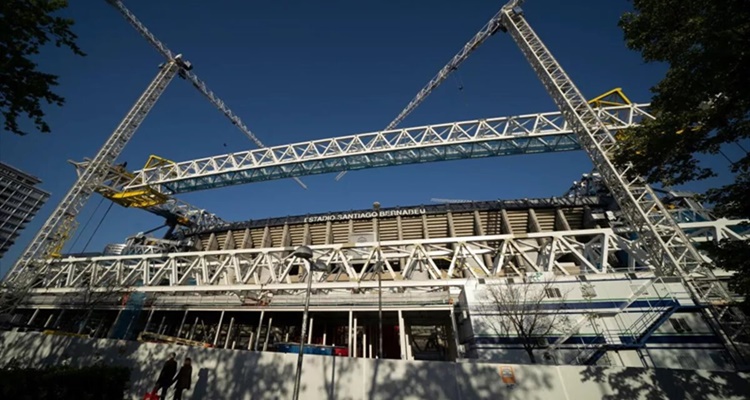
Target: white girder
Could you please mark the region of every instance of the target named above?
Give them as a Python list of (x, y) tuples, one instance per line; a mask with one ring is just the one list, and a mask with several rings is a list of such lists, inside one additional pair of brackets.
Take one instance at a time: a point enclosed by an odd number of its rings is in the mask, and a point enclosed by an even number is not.
[[(518, 154), (575, 150), (580, 148), (574, 133), (559, 112), (545, 113), (464, 121), (331, 138), (221, 155), (182, 162), (136, 171), (136, 178), (125, 187), (129, 190), (150, 186), (164, 193), (178, 193), (288, 177), (404, 164)], [(626, 106), (605, 107), (595, 110), (612, 131), (633, 127), (645, 118), (653, 118), (648, 112), (648, 104), (634, 104)]]
[[(394, 129), (415, 109), (428, 97), (431, 92), (435, 89), (454, 71), (468, 58), (470, 54), (480, 46), (483, 42), (497, 31), (500, 26), (502, 10), (492, 17), (458, 52), (415, 96), (407, 105), (385, 128), (386, 131)], [(336, 180), (340, 180), (346, 173), (346, 169), (336, 176)]]
[[(199, 229), (228, 223), (216, 215), (204, 209), (199, 208), (173, 197), (170, 197), (162, 203), (140, 208), (169, 220), (180, 219), (180, 224), (187, 227)], [(133, 175), (126, 170), (121, 166), (110, 166), (107, 175), (101, 184), (96, 188), (96, 192), (106, 196), (110, 194), (120, 192), (123, 187), (132, 180)], [(90, 162), (89, 159), (81, 162), (77, 162), (69, 161), (76, 167), (76, 171), (79, 176), (84, 173)]]
[[(413, 286), (408, 282), (434, 282), (436, 287), (453, 286), (444, 282), (472, 278), (524, 275), (529, 272), (554, 272), (561, 276), (571, 273), (599, 274), (615, 272), (612, 267), (616, 250), (624, 250), (641, 265), (651, 265), (636, 245), (608, 228), (516, 234), (445, 238), (311, 246), (316, 258), (331, 266), (331, 272), (320, 278), (313, 287), (338, 289), (337, 284), (344, 284), (343, 288), (368, 288), (367, 282), (376, 283), (375, 263), (379, 256), (384, 262), (385, 269), (383, 279), (390, 287), (408, 289)], [(39, 290), (54, 289), (58, 292), (75, 291), (82, 287), (117, 288), (126, 291), (148, 286), (153, 291), (201, 291), (197, 288), (214, 287), (218, 290), (241, 286), (245, 290), (291, 290), (304, 289), (304, 285), (292, 271), (305, 264), (292, 256), (293, 247), (237, 249), (179, 253), (71, 258), (46, 261), (40, 272), (44, 278)], [(745, 240), (750, 239), (750, 233), (742, 225), (744, 221), (724, 221), (691, 222), (693, 229), (714, 232), (717, 238), (731, 230)], [(493, 262), (489, 265), (483, 260), (487, 254)]]

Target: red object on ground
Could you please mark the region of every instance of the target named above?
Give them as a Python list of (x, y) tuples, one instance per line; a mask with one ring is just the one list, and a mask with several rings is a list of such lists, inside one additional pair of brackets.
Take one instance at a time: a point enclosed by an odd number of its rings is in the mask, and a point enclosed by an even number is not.
[(348, 348), (342, 347), (334, 347), (333, 352), (334, 355), (337, 356), (348, 357)]
[(157, 390), (154, 390), (151, 392), (146, 393), (143, 400), (160, 400), (160, 398), (158, 394), (157, 395)]

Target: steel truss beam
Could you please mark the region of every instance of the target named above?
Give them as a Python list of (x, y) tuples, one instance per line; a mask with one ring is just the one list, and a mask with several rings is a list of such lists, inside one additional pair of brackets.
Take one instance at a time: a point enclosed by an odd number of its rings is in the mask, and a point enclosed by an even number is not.
[[(647, 255), (636, 243), (616, 234), (612, 229), (579, 230), (413, 240), (311, 246), (317, 259), (331, 266), (331, 272), (314, 275), (314, 288), (324, 290), (376, 289), (375, 261), (381, 256), (384, 268), (384, 286), (404, 291), (415, 286), (409, 282), (421, 282), (416, 286), (424, 288), (432, 282), (434, 287), (456, 286), (462, 279), (504, 276), (523, 276), (530, 272), (554, 272), (560, 275), (578, 274), (601, 274), (619, 271), (651, 268)], [(231, 290), (287, 292), (304, 290), (304, 277), (294, 273), (305, 269), (303, 261), (292, 256), (293, 248), (260, 248), (178, 253), (96, 257), (47, 260), (39, 272), (43, 278), (38, 287), (59, 293), (74, 292), (87, 288), (173, 292), (227, 291)], [(723, 237), (737, 235), (744, 240), (750, 239), (748, 232), (739, 230), (744, 221), (723, 220), (691, 223), (699, 237), (715, 240)], [(623, 267), (614, 255), (621, 249), (633, 260)]]
[[(164, 196), (163, 198), (155, 199), (147, 205), (138, 205), (133, 207), (140, 208), (164, 218), (168, 221), (189, 228), (198, 230), (219, 225), (224, 225), (228, 223), (214, 214), (172, 197)], [(95, 191), (110, 199), (117, 194), (122, 193), (121, 189), (133, 179), (133, 174), (129, 172), (122, 166), (110, 166), (106, 176), (101, 184)], [(86, 160), (82, 162), (70, 162), (76, 167), (76, 171), (79, 176), (85, 171), (90, 162)], [(127, 207), (128, 205), (119, 202), (117, 203)]]
[[(429, 162), (521, 154), (577, 150), (581, 148), (574, 132), (559, 112), (546, 113), (466, 121), (392, 130), (311, 141), (203, 158), (135, 171), (136, 178), (124, 188), (133, 190), (149, 186), (165, 194), (181, 193), (260, 181), (359, 169)], [(645, 118), (654, 118), (648, 112), (648, 104), (633, 104), (595, 109), (598, 116), (613, 132), (636, 125)]]

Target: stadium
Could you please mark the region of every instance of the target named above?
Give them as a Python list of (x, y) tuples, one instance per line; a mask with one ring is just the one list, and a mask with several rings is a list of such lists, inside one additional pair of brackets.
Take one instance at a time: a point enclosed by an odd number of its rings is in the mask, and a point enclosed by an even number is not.
[[(95, 157), (75, 164), (79, 178), (9, 273), (5, 295), (12, 304), (8, 329), (23, 332), (37, 331), (88, 338), (165, 343), (256, 352), (308, 352), (322, 355), (401, 360), (462, 361), (514, 364), (586, 365), (721, 370), (737, 370), (748, 361), (746, 317), (736, 306), (742, 299), (728, 288), (731, 273), (712, 263), (701, 244), (750, 239), (748, 221), (717, 218), (690, 193), (652, 188), (628, 168), (611, 162), (617, 135), (652, 117), (648, 104), (633, 103), (618, 89), (590, 100), (584, 98), (528, 24), (515, 2), (503, 8), (384, 131), (265, 147), (194, 73), (191, 64), (165, 47), (118, 1), (110, 2), (167, 59), (143, 95)], [(544, 198), (477, 201), (439, 200), (433, 204), (352, 210), (231, 222), (175, 198), (180, 194), (248, 183), (400, 165), (582, 149), (590, 156), (595, 170), (575, 181), (567, 192)], [(514, 39), (561, 111), (403, 128), (395, 127), (486, 38), (501, 30)], [(175, 75), (188, 80), (257, 145), (258, 149), (178, 162), (153, 156), (140, 171), (129, 171), (115, 160), (156, 101)], [(164, 218), (170, 230), (162, 238), (143, 231), (94, 253), (65, 254), (61, 249), (76, 227), (77, 213), (94, 193), (124, 207), (141, 209)]]

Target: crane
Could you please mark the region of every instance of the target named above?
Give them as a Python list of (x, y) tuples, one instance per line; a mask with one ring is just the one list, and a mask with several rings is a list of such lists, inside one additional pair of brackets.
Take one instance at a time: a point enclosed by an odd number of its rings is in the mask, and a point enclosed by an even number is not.
[[(722, 310), (710, 303), (704, 309), (709, 323), (721, 336), (727, 348), (731, 348), (733, 342), (726, 331), (734, 324), (740, 327), (733, 333), (738, 334), (744, 327), (745, 315), (731, 307), (732, 297), (725, 287), (717, 280), (710, 268), (650, 186), (632, 170), (632, 165), (620, 166), (612, 162), (612, 155), (618, 145), (613, 135), (551, 53), (527, 22), (520, 7), (524, 0), (512, 0), (502, 7), (500, 13), (501, 29), (511, 36), (578, 137), (582, 147), (586, 151), (605, 184), (618, 204), (625, 218), (637, 234), (641, 245), (647, 251), (658, 275), (681, 277), (685, 282), (695, 303), (699, 305), (707, 304), (705, 299), (712, 294), (721, 298), (726, 307)], [(703, 275), (709, 285), (696, 281), (696, 275)]]
[(180, 70), (189, 70), (192, 64), (182, 59), (182, 55), (176, 55), (161, 67), (156, 76), (123, 119), (115, 130), (78, 178), (24, 251), (17, 262), (8, 274), (7, 279), (19, 287), (29, 287), (35, 281), (33, 260), (47, 257), (61, 249), (62, 245), (76, 227), (76, 217), (89, 198), (106, 179), (110, 168), (152, 108), (170, 83)]
[[(501, 25), (502, 10), (496, 13), (458, 52), (418, 93), (396, 117), (385, 127), (384, 132), (395, 128), (415, 109), (426, 99), (428, 95), (442, 83), (453, 71), (457, 70), (461, 63), (467, 59), (471, 53), (475, 50), (488, 38), (498, 31)], [(343, 171), (335, 177), (336, 181), (340, 180), (345, 175), (347, 171)]]
[[(231, 111), (222, 100), (215, 95), (207, 86), (207, 85), (188, 69), (184, 69), (180, 71), (180, 76), (188, 81), (202, 94), (238, 128), (243, 133), (259, 148), (264, 148), (266, 147), (247, 127), (238, 116)], [(161, 54), (168, 60), (174, 59), (173, 53), (146, 28), (144, 24), (140, 22), (130, 10), (126, 8), (120, 0), (105, 0), (111, 5), (118, 10), (127, 21)], [(307, 189), (307, 186), (298, 178), (293, 178), (302, 188)]]
[[(43, 259), (60, 252), (65, 242), (76, 228), (76, 218), (90, 197), (102, 184), (106, 179), (110, 168), (173, 78), (177, 75), (189, 81), (195, 87), (235, 125), (259, 147), (265, 147), (262, 143), (226, 105), (223, 101), (219, 98), (192, 71), (192, 64), (184, 59), (181, 54), (175, 55), (162, 43), (118, 0), (106, 0), (116, 8), (136, 30), (148, 40), (168, 61), (161, 66), (157, 75), (96, 155), (87, 166), (27, 247), (9, 273), (7, 279), (22, 287), (29, 286), (34, 279), (33, 264), (34, 259)], [(294, 178), (304, 188), (308, 188), (300, 179)]]

